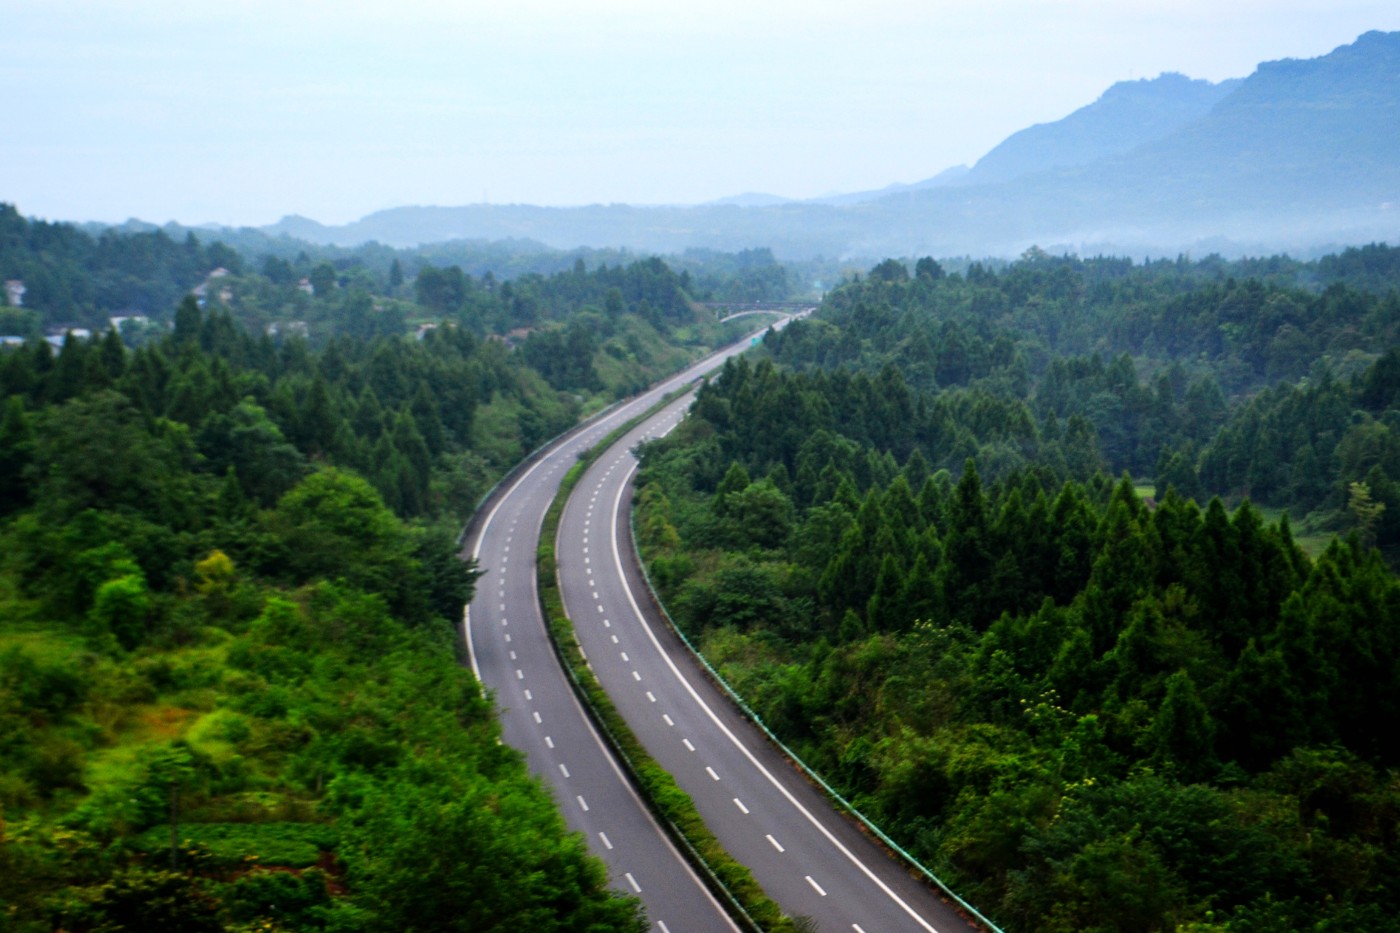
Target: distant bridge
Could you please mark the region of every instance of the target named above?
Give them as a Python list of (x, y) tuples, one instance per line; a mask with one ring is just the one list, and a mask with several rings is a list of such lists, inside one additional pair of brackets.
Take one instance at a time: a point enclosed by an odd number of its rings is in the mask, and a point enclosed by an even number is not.
[(800, 316), (815, 309), (815, 304), (809, 302), (762, 302), (740, 303), (707, 303), (703, 305), (715, 313), (720, 323), (755, 314), (775, 314), (787, 317)]

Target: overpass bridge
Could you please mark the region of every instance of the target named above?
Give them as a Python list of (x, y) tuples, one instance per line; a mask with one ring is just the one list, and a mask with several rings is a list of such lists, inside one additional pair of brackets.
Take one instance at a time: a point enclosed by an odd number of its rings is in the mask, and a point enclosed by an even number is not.
[(702, 306), (712, 311), (716, 316), (720, 323), (756, 314), (774, 314), (786, 317), (797, 317), (815, 310), (816, 303), (812, 301), (772, 301), (768, 302), (725, 302), (703, 303)]

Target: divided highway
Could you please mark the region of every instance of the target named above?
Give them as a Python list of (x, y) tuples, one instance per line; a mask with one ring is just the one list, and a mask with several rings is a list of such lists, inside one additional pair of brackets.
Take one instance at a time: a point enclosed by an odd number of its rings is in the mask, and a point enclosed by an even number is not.
[(687, 395), (632, 431), (596, 462), (577, 485), (561, 520), (556, 552), (563, 598), (592, 668), (639, 739), (694, 800), (702, 817), (730, 854), (749, 867), (766, 892), (790, 915), (813, 917), (821, 930), (863, 933), (951, 933), (975, 928), (842, 816), (733, 707), (699, 669), (693, 657), (656, 612), (633, 558), (628, 515), (636, 463), (631, 451), (642, 440), (669, 432), (683, 417), (691, 399)]
[(524, 753), (531, 770), (551, 784), (570, 827), (584, 834), (592, 851), (607, 863), (614, 888), (642, 897), (653, 929), (665, 933), (729, 933), (739, 930), (650, 815), (577, 700), (549, 642), (539, 608), (535, 578), (535, 559), (543, 517), (558, 490), (563, 476), (585, 450), (674, 391), (749, 348), (750, 337), (659, 384), (649, 392), (558, 439), (492, 496), (464, 545), (467, 553), (475, 557), (484, 573), (464, 616), (463, 629), (473, 670), (499, 706), (504, 741)]

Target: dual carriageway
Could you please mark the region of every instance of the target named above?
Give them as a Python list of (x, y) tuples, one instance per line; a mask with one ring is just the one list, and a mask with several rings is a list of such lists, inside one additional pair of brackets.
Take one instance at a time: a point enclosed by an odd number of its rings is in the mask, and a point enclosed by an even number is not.
[[(640, 423), (596, 459), (578, 483), (561, 516), (555, 550), (560, 593), (590, 665), (633, 732), (659, 764), (673, 775), (727, 851), (750, 869), (759, 884), (790, 916), (808, 918), (824, 933), (949, 933), (977, 929), (840, 813), (724, 696), (657, 612), (632, 552), (629, 515), (636, 445), (673, 429), (691, 404), (688, 392)], [(569, 468), (598, 441), (750, 346), (748, 337), (555, 440), (497, 489), (470, 530), (465, 547), (484, 572), (462, 622), (473, 669), (500, 709), (504, 741), (523, 752), (531, 770), (550, 784), (569, 824), (607, 865), (614, 887), (643, 899), (653, 931), (676, 933), (741, 930), (652, 815), (577, 698), (550, 642), (539, 605), (535, 560), (543, 518)]]

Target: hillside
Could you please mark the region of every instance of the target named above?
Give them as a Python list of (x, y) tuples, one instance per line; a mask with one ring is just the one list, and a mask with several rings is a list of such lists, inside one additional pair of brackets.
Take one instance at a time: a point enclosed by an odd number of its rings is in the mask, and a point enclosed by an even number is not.
[(1116, 83), (1096, 101), (1055, 122), (1035, 125), (1012, 135), (981, 158), (961, 180), (961, 184), (991, 184), (1064, 167), (1080, 166), (1130, 151), (1142, 145), (1155, 142), (1201, 118), (1239, 86), (1238, 79), (1216, 83), (1191, 79), (1177, 73), (1166, 73), (1154, 79)]

